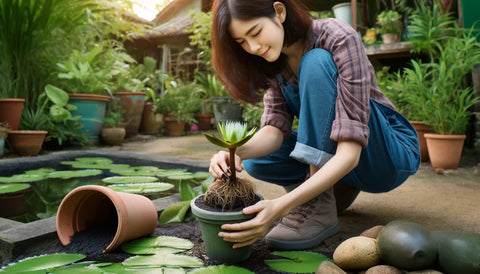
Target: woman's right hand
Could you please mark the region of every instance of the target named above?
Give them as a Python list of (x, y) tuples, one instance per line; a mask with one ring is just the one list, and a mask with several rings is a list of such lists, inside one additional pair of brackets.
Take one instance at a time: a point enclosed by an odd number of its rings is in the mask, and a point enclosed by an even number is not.
[[(229, 163), (230, 165), (230, 156), (228, 152), (224, 151), (220, 151), (212, 156), (209, 169), (210, 174), (217, 179), (220, 178), (227, 176), (227, 177), (231, 175), (230, 168)], [(241, 164), (241, 158), (237, 155), (235, 153), (235, 167), (237, 172), (241, 172), (242, 171)]]

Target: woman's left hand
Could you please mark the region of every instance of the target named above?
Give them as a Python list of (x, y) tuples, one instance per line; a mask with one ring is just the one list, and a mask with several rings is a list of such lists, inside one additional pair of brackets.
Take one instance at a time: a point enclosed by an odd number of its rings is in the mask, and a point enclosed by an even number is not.
[(233, 248), (239, 248), (253, 244), (258, 239), (264, 236), (269, 230), (271, 226), (276, 219), (281, 217), (280, 214), (281, 209), (278, 205), (278, 201), (274, 200), (262, 200), (251, 206), (244, 208), (243, 211), (246, 214), (251, 214), (258, 213), (253, 219), (241, 223), (231, 224), (226, 224), (222, 225), (222, 229), (231, 231), (233, 232), (227, 232), (223, 231), (219, 233), (219, 237), (222, 237), (225, 241), (234, 242)]

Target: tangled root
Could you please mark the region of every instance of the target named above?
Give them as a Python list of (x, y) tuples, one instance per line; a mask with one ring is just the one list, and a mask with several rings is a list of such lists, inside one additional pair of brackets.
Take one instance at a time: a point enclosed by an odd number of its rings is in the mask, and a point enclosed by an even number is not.
[(253, 185), (250, 180), (243, 179), (237, 178), (237, 180), (233, 182), (230, 179), (226, 182), (220, 179), (218, 179), (209, 186), (204, 196), (205, 204), (211, 207), (217, 208), (223, 211), (228, 211), (232, 210), (236, 208), (243, 208), (255, 204), (257, 201)]

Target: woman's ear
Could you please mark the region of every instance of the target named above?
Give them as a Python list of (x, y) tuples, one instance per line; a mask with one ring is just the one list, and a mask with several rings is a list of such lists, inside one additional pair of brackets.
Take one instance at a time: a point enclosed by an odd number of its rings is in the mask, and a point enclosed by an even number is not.
[(274, 2), (273, 5), (274, 8), (276, 13), (276, 17), (279, 19), (280, 23), (283, 23), (285, 21), (286, 15), (286, 8), (285, 4), (284, 4), (280, 2)]

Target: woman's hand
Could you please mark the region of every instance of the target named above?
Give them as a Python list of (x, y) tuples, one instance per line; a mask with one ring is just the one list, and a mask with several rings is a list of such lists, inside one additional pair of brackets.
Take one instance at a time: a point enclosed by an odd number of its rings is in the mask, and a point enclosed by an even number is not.
[[(209, 170), (210, 174), (214, 177), (218, 179), (219, 178), (223, 178), (227, 176), (231, 175), (229, 164), (230, 163), (229, 159), (230, 157), (228, 152), (224, 151), (219, 151), (221, 152), (216, 153), (211, 159)], [(241, 164), (241, 158), (237, 155), (235, 155), (235, 168), (237, 172), (241, 172), (242, 171)]]
[(246, 214), (251, 214), (258, 213), (253, 219), (241, 223), (231, 224), (226, 224), (222, 225), (221, 229), (232, 231), (230, 232), (226, 232), (224, 231), (220, 232), (218, 236), (229, 242), (234, 242), (233, 248), (238, 248), (252, 244), (267, 233), (275, 220), (283, 216), (281, 207), (278, 199), (273, 200), (263, 200), (258, 202), (254, 205), (244, 208), (243, 211)]

